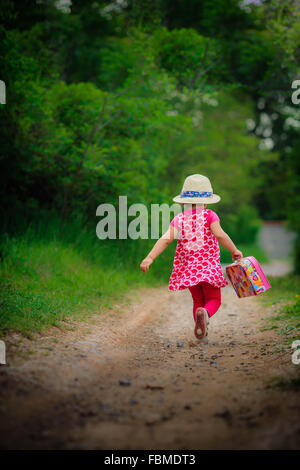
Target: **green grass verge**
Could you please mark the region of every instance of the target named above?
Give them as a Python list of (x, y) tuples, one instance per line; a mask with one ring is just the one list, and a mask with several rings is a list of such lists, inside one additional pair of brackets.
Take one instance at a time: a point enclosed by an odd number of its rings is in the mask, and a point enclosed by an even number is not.
[(9, 330), (17, 331), (29, 337), (31, 332), (40, 331), (49, 326), (62, 326), (64, 321), (71, 317), (81, 319), (104, 308), (110, 308), (116, 300), (119, 304), (128, 290), (148, 285), (154, 286), (162, 283), (168, 278), (173, 254), (171, 248), (165, 252), (146, 275), (140, 271), (139, 265), (153, 241), (137, 241), (133, 247), (133, 241), (104, 243), (97, 239), (94, 231), (80, 227), (68, 226), (62, 240), (58, 240), (59, 225), (55, 222), (40, 230), (36, 227), (30, 227), (22, 234), (16, 237), (2, 236), (0, 243), (1, 260), (0, 269), (0, 336)]
[(41, 330), (45, 326), (57, 326), (70, 315), (82, 317), (88, 312), (97, 311), (100, 305), (106, 307), (123, 292), (134, 277), (129, 271), (124, 271), (122, 276), (117, 268), (110, 267), (103, 269), (103, 264), (98, 266), (90, 261), (82, 254), (72, 247), (65, 246), (56, 241), (46, 243), (34, 241), (29, 245), (23, 240), (15, 240), (10, 242), (9, 250), (1, 266), (0, 317), (0, 327), (2, 331), (12, 329), (24, 333)]

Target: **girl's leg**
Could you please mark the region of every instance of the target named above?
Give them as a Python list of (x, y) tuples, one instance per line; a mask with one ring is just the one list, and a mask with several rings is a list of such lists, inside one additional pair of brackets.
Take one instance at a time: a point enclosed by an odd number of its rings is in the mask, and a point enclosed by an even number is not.
[(193, 313), (194, 321), (196, 321), (196, 317), (195, 313), (198, 307), (204, 307), (204, 297), (202, 289), (201, 284), (198, 284), (194, 286), (190, 286), (189, 289), (191, 293), (193, 300)]
[(204, 307), (207, 311), (209, 315), (209, 317), (213, 316), (217, 311), (219, 308), (221, 304), (221, 289), (217, 287), (213, 286), (206, 282), (202, 282), (201, 284), (204, 298)]

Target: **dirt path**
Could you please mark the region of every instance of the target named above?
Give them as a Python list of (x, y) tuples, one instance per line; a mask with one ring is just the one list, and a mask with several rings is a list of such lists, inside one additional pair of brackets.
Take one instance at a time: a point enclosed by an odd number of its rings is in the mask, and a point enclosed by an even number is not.
[(267, 387), (270, 378), (277, 375), (285, 375), (298, 366), (292, 365), (290, 354), (272, 353), (279, 339), (273, 332), (260, 332), (263, 317), (267, 315), (257, 298), (237, 299), (231, 287), (222, 288), (223, 305), (209, 325), (209, 340), (207, 344), (198, 342), (193, 336), (193, 325), (190, 293), (186, 291), (172, 293), (165, 288), (139, 290), (136, 300), (96, 316), (87, 322), (70, 323), (68, 330), (53, 329), (33, 340), (26, 340), (17, 335), (7, 337), (7, 353), (9, 366), (0, 367), (0, 448), (64, 449), (300, 449), (300, 400), (296, 393)]

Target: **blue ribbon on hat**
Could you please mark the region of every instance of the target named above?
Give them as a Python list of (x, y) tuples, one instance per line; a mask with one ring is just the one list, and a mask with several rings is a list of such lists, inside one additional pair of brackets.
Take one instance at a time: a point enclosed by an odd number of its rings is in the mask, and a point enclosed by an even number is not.
[(183, 191), (180, 193), (180, 197), (184, 198), (187, 197), (212, 197), (214, 193), (206, 191), (198, 192), (200, 191), (195, 191), (189, 190), (191, 191)]

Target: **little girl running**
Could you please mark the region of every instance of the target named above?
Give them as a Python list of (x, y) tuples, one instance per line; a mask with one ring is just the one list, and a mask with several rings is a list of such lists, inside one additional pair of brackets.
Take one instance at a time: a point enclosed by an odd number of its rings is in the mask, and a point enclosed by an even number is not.
[(216, 213), (206, 208), (206, 204), (211, 204), (219, 202), (221, 198), (217, 194), (213, 194), (212, 186), (208, 178), (202, 175), (196, 174), (186, 178), (182, 191), (173, 201), (185, 205), (185, 210), (173, 218), (167, 232), (157, 241), (148, 255), (142, 262), (140, 267), (143, 272), (147, 272), (154, 259), (158, 257), (174, 239), (178, 238), (172, 273), (169, 282), (169, 290), (175, 291), (189, 288), (193, 301), (193, 315), (195, 323), (195, 337), (202, 340), (207, 334), (207, 325), (210, 319), (217, 311), (221, 304), (221, 288), (229, 284), (223, 274), (220, 262), (219, 242), (222, 246), (230, 251), (234, 260), (241, 258), (243, 253), (238, 250), (230, 238), (223, 230), (220, 225), (220, 220)]

